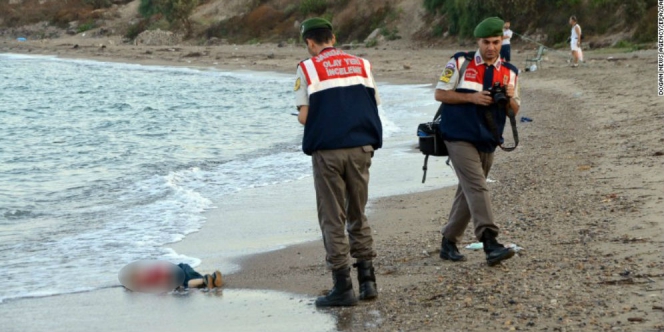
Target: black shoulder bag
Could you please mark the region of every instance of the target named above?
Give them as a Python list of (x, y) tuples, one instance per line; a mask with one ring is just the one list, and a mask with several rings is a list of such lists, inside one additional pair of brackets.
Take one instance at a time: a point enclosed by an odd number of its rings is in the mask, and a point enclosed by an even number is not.
[[(419, 141), (419, 149), (425, 156), (423, 168), (423, 176), (422, 183), (425, 183), (429, 156), (448, 156), (448, 152), (440, 130), (440, 124), (444, 103), (441, 103), (434, 117), (433, 121), (419, 124), (418, 127), (417, 134)], [(465, 60), (459, 70), (459, 78), (461, 78), (464, 74), (469, 62), (473, 59), (474, 52), (467, 52), (464, 56)], [(449, 158), (447, 163), (449, 166)]]

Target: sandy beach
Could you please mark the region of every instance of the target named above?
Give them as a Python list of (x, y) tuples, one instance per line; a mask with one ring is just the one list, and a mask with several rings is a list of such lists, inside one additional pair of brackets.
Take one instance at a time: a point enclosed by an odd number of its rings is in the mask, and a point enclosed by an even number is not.
[[(445, 224), (455, 189), (442, 186), (432, 191), (381, 198), (371, 202), (370, 217), (378, 256), (375, 261), (380, 298), (353, 308), (318, 310), (311, 306), (304, 312), (288, 303), (310, 302), (331, 285), (330, 273), (325, 270), (323, 244), (318, 240), (242, 259), (240, 272), (226, 276), (227, 286), (220, 302), (210, 293), (194, 292), (184, 297), (125, 298), (124, 291), (115, 289), (37, 299), (24, 299), (0, 304), (0, 322), (11, 331), (49, 329), (74, 330), (96, 325), (101, 330), (152, 330), (148, 318), (162, 330), (239, 330), (251, 326), (252, 316), (232, 317), (217, 313), (233, 305), (244, 305), (249, 314), (261, 309), (255, 303), (273, 307), (295, 308), (266, 330), (309, 330), (311, 326), (342, 331), (664, 331), (664, 221), (663, 99), (656, 96), (656, 51), (624, 53), (614, 50), (586, 50), (586, 62), (578, 68), (569, 68), (564, 50), (547, 53), (541, 69), (520, 74), (522, 101), (520, 116), (531, 118), (533, 122), (519, 123), (520, 145), (513, 153), (498, 151), (490, 177), (490, 189), (501, 241), (523, 247), (516, 257), (493, 269), (486, 265), (483, 253), (462, 249), (469, 261), (458, 263), (443, 262), (438, 256), (441, 227)], [(121, 62), (291, 73), (307, 53), (301, 45), (275, 44), (159, 47), (122, 44), (119, 39), (74, 37), (55, 40), (22, 42), (0, 40), (0, 53), (38, 54)], [(363, 47), (348, 51), (371, 60), (379, 82), (414, 84), (434, 84), (451, 54), (471, 47), (441, 49), (396, 42), (369, 49)], [(204, 228), (172, 246), (177, 252), (203, 259), (200, 270), (212, 270), (221, 253), (214, 252), (215, 211), (210, 211)], [(518, 45), (512, 62), (522, 69), (525, 58), (535, 54), (534, 46)], [(165, 301), (170, 311), (155, 313), (145, 308)], [(254, 299), (237, 295), (238, 289), (260, 290)], [(475, 242), (471, 230), (467, 232), (462, 246)], [(421, 163), (412, 166), (414, 177), (421, 177)], [(314, 212), (313, 185), (307, 191)], [(184, 313), (180, 319), (161, 319)], [(289, 292), (292, 296), (264, 290)], [(440, 161), (434, 167), (447, 167)]]

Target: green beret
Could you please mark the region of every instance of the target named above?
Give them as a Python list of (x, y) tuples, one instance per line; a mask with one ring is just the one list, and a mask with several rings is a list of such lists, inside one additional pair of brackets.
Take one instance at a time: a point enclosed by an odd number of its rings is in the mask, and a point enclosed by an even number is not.
[(332, 24), (328, 21), (322, 18), (312, 18), (305, 20), (301, 25), (300, 29), (301, 35), (302, 37), (307, 32), (316, 29), (321, 29), (326, 28), (332, 30)]
[(502, 36), (503, 32), (504, 21), (497, 17), (491, 17), (484, 20), (477, 25), (474, 31), (474, 36), (477, 38), (484, 38)]

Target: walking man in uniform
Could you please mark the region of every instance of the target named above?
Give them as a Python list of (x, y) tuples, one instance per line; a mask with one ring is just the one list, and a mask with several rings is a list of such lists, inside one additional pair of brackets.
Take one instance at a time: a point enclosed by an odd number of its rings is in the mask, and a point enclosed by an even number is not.
[(313, 170), (319, 221), (326, 253), (327, 266), (332, 270), (334, 286), (326, 296), (319, 297), (315, 303), (318, 307), (337, 306), (351, 306), (357, 303), (350, 275), (349, 253), (356, 261), (360, 289), (359, 300), (369, 300), (378, 297), (372, 260), (376, 255), (373, 246), (372, 233), (365, 214), (365, 208), (368, 198), (369, 169), (374, 151), (382, 146), (382, 127), (377, 107), (380, 102), (370, 64), (367, 60), (347, 54), (333, 46), (336, 42), (331, 23), (321, 18), (310, 18), (301, 24), (301, 35), (312, 58), (301, 62), (298, 66), (295, 91), (299, 122), (304, 125), (303, 152), (312, 157)]
[[(517, 68), (509, 63), (501, 61), (499, 54), (503, 33), (503, 21), (494, 17), (483, 20), (474, 31), (474, 35), (477, 39), (479, 49), (473, 53), (458, 52), (447, 64), (436, 88), (435, 99), (444, 103), (440, 128), (459, 182), (447, 225), (442, 230), (443, 237), (441, 246), (440, 257), (445, 260), (462, 261), (466, 258), (458, 252), (457, 245), (462, 239), (465, 230), (472, 217), (476, 239), (482, 242), (488, 264), (492, 266), (512, 257), (515, 252), (497, 242), (499, 229), (494, 220), (486, 179), (491, 168), (496, 147), (502, 143), (502, 134), (506, 120), (506, 109), (511, 108), (515, 113), (519, 111), (520, 100), (517, 87)], [(502, 107), (495, 103), (489, 90), (497, 83), (503, 87), (509, 100), (506, 106)], [(488, 124), (488, 115), (494, 125)]]

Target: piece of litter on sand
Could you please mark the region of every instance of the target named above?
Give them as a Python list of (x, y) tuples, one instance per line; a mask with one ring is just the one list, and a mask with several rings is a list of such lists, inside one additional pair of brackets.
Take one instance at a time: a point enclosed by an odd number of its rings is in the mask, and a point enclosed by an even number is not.
[(516, 252), (518, 252), (522, 250), (523, 250), (523, 248), (518, 246), (518, 245), (512, 243), (507, 245), (506, 246), (506, 247), (511, 248)]
[(465, 248), (471, 250), (479, 250), (483, 249), (483, 243), (479, 242), (475, 243), (472, 243), (466, 246)]
[[(483, 243), (479, 242), (475, 242), (477, 243), (472, 243), (466, 246), (465, 248), (471, 250), (479, 250), (483, 249)], [(504, 247), (511, 248), (516, 252), (523, 250), (523, 248), (515, 244), (511, 243), (509, 244)]]

